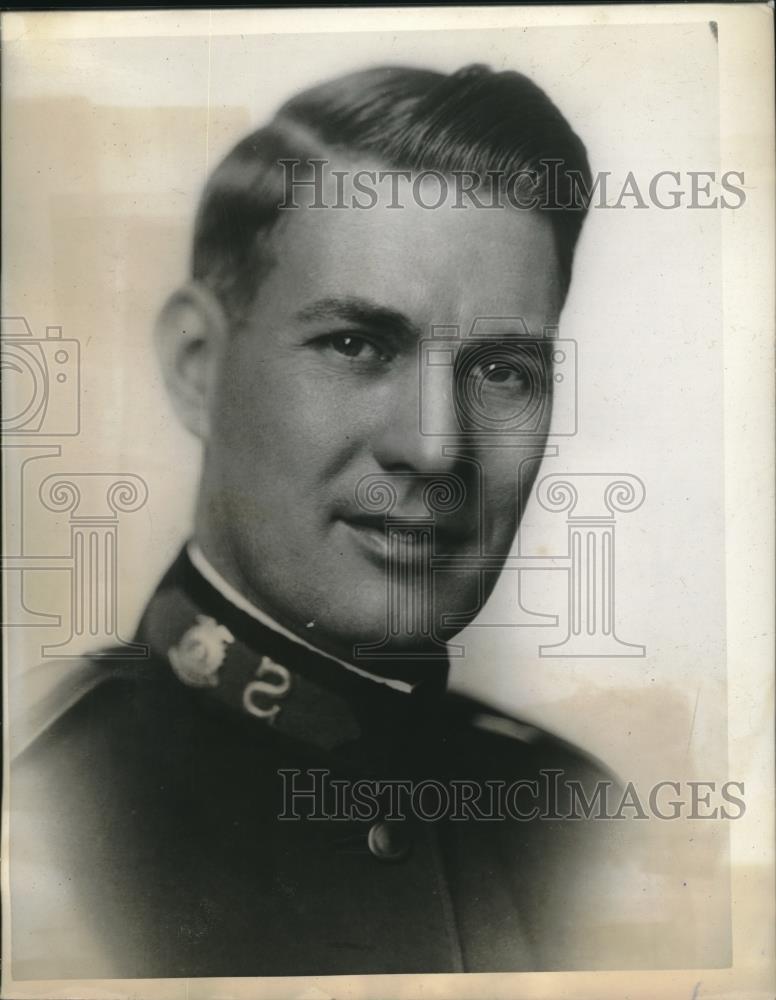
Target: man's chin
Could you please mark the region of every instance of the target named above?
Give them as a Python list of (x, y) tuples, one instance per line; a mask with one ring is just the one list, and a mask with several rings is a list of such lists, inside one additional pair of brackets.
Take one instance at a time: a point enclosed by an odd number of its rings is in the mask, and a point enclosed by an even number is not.
[(417, 659), (441, 658), (446, 656), (446, 644), (464, 629), (475, 614), (454, 613), (454, 625), (444, 624), (428, 615), (419, 615), (415, 627), (409, 622), (403, 629), (401, 621), (390, 621), (388, 615), (378, 616), (351, 617), (346, 621), (316, 623), (317, 627), (309, 631), (305, 638), (323, 651), (356, 664), (385, 659), (410, 660)]
[[(275, 603), (265, 599), (255, 602), (301, 639), (327, 654), (351, 662), (388, 658), (412, 659), (445, 656), (445, 644), (465, 628), (476, 615), (479, 593), (469, 577), (445, 581), (451, 585), (439, 589), (433, 596), (427, 591), (423, 594), (413, 585), (400, 586), (391, 597), (387, 590), (385, 578), (376, 574), (346, 575), (338, 567), (328, 576), (328, 584), (325, 588), (318, 579), (306, 593), (293, 592), (294, 600)], [(271, 593), (273, 588), (264, 581), (263, 593)], [(306, 609), (303, 616), (298, 613), (301, 606)]]

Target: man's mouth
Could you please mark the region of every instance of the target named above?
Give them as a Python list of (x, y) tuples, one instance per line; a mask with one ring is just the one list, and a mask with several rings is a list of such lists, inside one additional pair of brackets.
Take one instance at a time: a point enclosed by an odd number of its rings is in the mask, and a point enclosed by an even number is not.
[(452, 554), (460, 550), (465, 541), (463, 534), (435, 527), (429, 522), (427, 526), (417, 521), (409, 523), (405, 526), (393, 519), (389, 525), (381, 516), (355, 515), (340, 519), (353, 540), (368, 557), (379, 565), (398, 564), (417, 570), (429, 565), (433, 554)]

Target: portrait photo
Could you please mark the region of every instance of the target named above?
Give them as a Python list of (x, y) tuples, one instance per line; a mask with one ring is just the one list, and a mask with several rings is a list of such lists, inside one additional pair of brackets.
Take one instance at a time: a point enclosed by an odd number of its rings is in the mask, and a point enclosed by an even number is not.
[(2, 325), (4, 537), (3, 997), (556, 996), (676, 996), (766, 996), (773, 977), (772, 389), (773, 305), (773, 8), (749, 3), (708, 5), (4, 12)]

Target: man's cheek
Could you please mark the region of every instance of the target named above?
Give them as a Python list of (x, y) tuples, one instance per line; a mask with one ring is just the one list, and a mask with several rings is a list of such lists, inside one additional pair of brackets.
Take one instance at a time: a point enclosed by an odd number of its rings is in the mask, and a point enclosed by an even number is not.
[(518, 525), (519, 516), (518, 493), (515, 479), (513, 476), (512, 484), (494, 488), (490, 496), (484, 495), (481, 516), (483, 534), (492, 552), (506, 554), (511, 547)]

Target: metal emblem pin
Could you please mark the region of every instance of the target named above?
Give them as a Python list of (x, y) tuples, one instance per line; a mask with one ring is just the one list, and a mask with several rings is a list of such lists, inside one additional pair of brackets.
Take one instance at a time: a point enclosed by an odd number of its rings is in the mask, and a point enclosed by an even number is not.
[(169, 660), (176, 675), (186, 684), (197, 687), (215, 687), (218, 683), (218, 671), (224, 661), (227, 645), (234, 642), (234, 638), (229, 630), (208, 616), (198, 615), (195, 620), (196, 624), (186, 631), (179, 642), (168, 651)]

